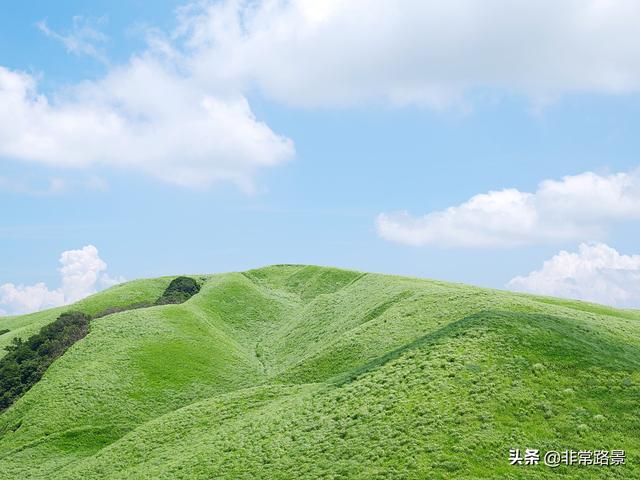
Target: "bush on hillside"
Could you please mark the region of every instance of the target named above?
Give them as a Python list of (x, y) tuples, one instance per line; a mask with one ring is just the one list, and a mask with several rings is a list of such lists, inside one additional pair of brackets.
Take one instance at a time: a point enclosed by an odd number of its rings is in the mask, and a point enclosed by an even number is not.
[(52, 323), (42, 328), (40, 332), (30, 337), (25, 341), (20, 338), (14, 338), (11, 344), (6, 347), (7, 353), (0, 361), (0, 411), (6, 409), (40, 379), (50, 364), (78, 340), (84, 337), (88, 332), (90, 317), (82, 312), (68, 312), (62, 314)]
[(0, 335), (3, 335), (10, 332), (10, 330), (8, 329), (0, 329)]
[(177, 304), (185, 302), (194, 295), (198, 293), (200, 289), (199, 285), (193, 278), (181, 276), (173, 279), (165, 291), (156, 302), (156, 305), (173, 304)]

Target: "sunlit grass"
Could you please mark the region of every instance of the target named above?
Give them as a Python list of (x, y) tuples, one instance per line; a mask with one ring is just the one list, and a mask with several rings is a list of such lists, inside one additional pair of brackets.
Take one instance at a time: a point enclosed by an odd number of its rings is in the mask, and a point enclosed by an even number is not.
[[(41, 381), (0, 417), (0, 478), (114, 478), (245, 478), (249, 479), (330, 478), (416, 478), (640, 478), (640, 321), (635, 312), (444, 283), (315, 267), (277, 266), (248, 272), (203, 277), (201, 292), (182, 305), (157, 306), (110, 315), (93, 321), (90, 333), (51, 366)], [(628, 465), (617, 467), (509, 467), (508, 452), (511, 447), (549, 449), (626, 449)], [(155, 300), (171, 279), (159, 279), (123, 285), (82, 301), (81, 306), (95, 313), (109, 307)], [(36, 332), (55, 312), (8, 319), (6, 328)]]

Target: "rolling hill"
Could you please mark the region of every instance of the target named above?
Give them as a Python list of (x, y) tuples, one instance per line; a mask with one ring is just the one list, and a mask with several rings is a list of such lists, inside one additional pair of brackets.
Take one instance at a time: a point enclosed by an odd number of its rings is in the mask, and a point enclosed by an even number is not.
[[(498, 291), (448, 283), (309, 266), (280, 265), (239, 273), (195, 277), (202, 289), (183, 304), (154, 306), (110, 314), (91, 321), (89, 333), (49, 367), (43, 378), (0, 416), (0, 479), (326, 479), (640, 478), (640, 313), (584, 303)], [(24, 316), (0, 318), (0, 347), (8, 346), (14, 337), (26, 338), (71, 309), (94, 315), (106, 309), (155, 301), (172, 278), (126, 282), (73, 305)], [(511, 466), (508, 461), (510, 448), (550, 450), (626, 450), (626, 464), (613, 466)]]

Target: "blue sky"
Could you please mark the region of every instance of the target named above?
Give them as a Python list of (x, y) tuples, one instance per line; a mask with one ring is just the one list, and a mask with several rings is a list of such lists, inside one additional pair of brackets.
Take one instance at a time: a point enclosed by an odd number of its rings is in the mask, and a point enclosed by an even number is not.
[[(262, 1), (252, 10), (241, 2), (218, 1), (185, 8), (183, 2), (36, 2), (14, 7), (0, 18), (0, 111), (0, 139), (10, 146), (0, 149), (0, 284), (13, 286), (0, 291), (0, 312), (22, 313), (26, 287), (43, 281), (51, 292), (65, 287), (59, 260), (61, 253), (94, 244), (113, 278), (129, 279), (183, 273), (214, 273), (281, 263), (318, 264), (439, 279), (573, 297), (626, 306), (640, 306), (639, 232), (640, 190), (637, 174), (640, 54), (619, 38), (640, 16), (632, 4), (606, 10), (598, 34), (608, 47), (592, 44), (587, 12), (576, 6), (559, 8), (557, 25), (545, 25), (543, 18), (556, 7), (544, 1), (530, 13), (500, 12), (493, 1), (474, 30), (458, 19), (473, 2), (454, 2), (458, 9), (424, 7), (431, 2), (402, 1), (390, 15), (381, 1), (357, 27), (350, 23), (364, 4), (356, 0), (348, 8), (330, 0), (323, 9), (303, 0), (294, 0), (261, 12)], [(475, 195), (508, 189), (518, 193), (511, 199), (491, 195), (491, 206), (464, 207)], [(496, 33), (496, 43), (475, 41), (472, 34), (486, 29)], [(461, 37), (452, 39), (433, 26), (442, 21)], [(511, 38), (520, 23), (528, 27), (530, 38)], [(85, 285), (87, 294), (102, 286), (95, 278)], [(584, 29), (571, 30), (575, 19), (587, 18)], [(532, 195), (546, 179), (558, 184)], [(29, 93), (10, 93), (17, 83)], [(47, 107), (38, 106), (37, 96), (47, 99)], [(403, 40), (397, 31), (413, 32)], [(106, 266), (92, 271), (104, 276)]]

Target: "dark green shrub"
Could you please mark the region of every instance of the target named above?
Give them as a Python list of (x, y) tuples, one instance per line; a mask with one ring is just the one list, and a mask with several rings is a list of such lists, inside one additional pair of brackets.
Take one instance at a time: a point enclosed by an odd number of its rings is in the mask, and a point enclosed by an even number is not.
[(0, 329), (0, 335), (3, 335), (11, 331), (8, 329)]
[(174, 279), (169, 285), (165, 291), (156, 302), (156, 305), (173, 304), (178, 304), (184, 302), (199, 292), (200, 286), (193, 278), (181, 276)]
[(42, 376), (50, 364), (77, 341), (85, 336), (88, 332), (90, 317), (82, 312), (68, 312), (60, 315), (57, 320), (42, 328), (40, 332), (30, 337), (25, 342), (20, 338), (14, 338), (11, 344), (5, 347), (7, 353), (0, 361), (0, 411), (4, 410), (34, 385)]

